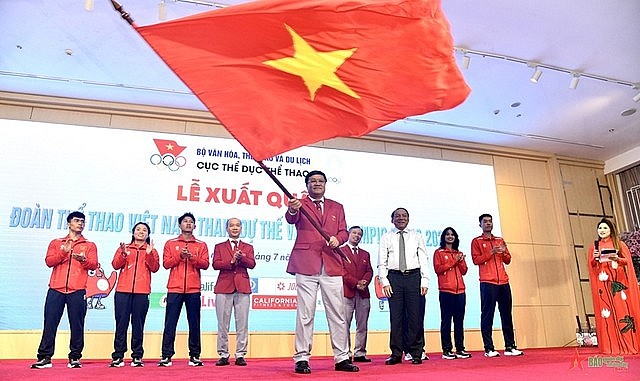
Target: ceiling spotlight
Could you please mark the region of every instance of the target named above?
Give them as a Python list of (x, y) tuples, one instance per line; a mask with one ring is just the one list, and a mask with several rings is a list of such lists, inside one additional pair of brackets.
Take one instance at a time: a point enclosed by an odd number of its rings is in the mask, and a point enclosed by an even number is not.
[(532, 67), (535, 69), (534, 73), (530, 79), (530, 81), (537, 84), (542, 74), (542, 70), (536, 65)]
[(167, 12), (165, 0), (161, 0), (158, 6), (158, 16), (159, 20), (165, 20), (167, 16)]
[(466, 51), (463, 56), (463, 59), (462, 66), (464, 69), (468, 69), (470, 64), (471, 57), (466, 54)]
[(578, 85), (580, 79), (580, 75), (581, 74), (573, 72), (575, 73), (572, 73), (572, 77), (569, 88), (572, 89), (576, 89)]
[(93, 11), (94, 7), (94, 0), (85, 0), (84, 5), (84, 9), (87, 11)]
[(635, 95), (632, 99), (634, 100), (632, 101), (639, 102), (640, 102), (640, 91), (639, 93)]

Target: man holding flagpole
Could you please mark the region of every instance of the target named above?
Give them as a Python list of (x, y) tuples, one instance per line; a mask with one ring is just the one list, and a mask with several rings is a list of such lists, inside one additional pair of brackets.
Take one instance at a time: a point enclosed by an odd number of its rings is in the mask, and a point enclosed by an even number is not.
[[(313, 339), (313, 329), (318, 288), (320, 289), (325, 308), (333, 351), (336, 371), (358, 372), (359, 368), (351, 363), (349, 356), (348, 330), (343, 311), (343, 266), (342, 259), (334, 250), (347, 241), (348, 235), (343, 206), (338, 202), (325, 198), (326, 175), (322, 172), (314, 169), (304, 177), (309, 197), (301, 199), (292, 198), (289, 202), (289, 207), (285, 215), (287, 222), (296, 226), (297, 237), (289, 259), (287, 272), (296, 276), (297, 305), (294, 360), (296, 373), (303, 374), (312, 373), (309, 363)], [(311, 218), (316, 220), (329, 238), (327, 239), (312, 225)], [(301, 213), (302, 208), (307, 213)]]

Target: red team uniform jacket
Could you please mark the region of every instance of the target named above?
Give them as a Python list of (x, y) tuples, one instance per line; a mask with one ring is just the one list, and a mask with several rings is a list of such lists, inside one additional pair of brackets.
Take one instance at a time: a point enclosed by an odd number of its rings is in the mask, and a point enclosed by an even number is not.
[[(45, 262), (47, 266), (53, 269), (50, 279), (49, 286), (52, 289), (67, 294), (80, 290), (85, 290), (88, 276), (88, 270), (95, 270), (98, 266), (97, 250), (96, 246), (93, 242), (87, 241), (82, 235), (72, 244), (72, 248), (70, 252), (66, 252), (62, 249), (65, 243), (70, 239), (69, 235), (62, 238), (52, 240), (50, 243), (46, 253)], [(85, 262), (81, 262), (72, 258), (72, 254), (84, 254), (86, 258)]]
[(509, 279), (503, 263), (507, 265), (511, 262), (511, 256), (508, 249), (501, 255), (491, 253), (492, 248), (502, 245), (504, 242), (503, 238), (491, 235), (489, 239), (482, 235), (473, 239), (471, 245), (471, 251), (473, 263), (479, 266), (479, 276), (480, 282), (484, 282), (499, 285), (507, 284)]
[(120, 270), (117, 287), (116, 291), (125, 293), (150, 294), (151, 290), (151, 273), (157, 272), (159, 268), (159, 254), (154, 248), (149, 255), (146, 251), (148, 243), (145, 243), (140, 247), (133, 243), (126, 245), (125, 250), (128, 254), (126, 257), (122, 255), (120, 248), (117, 249), (112, 260), (112, 267), (116, 270)]
[(468, 267), (465, 260), (457, 261), (455, 256), (460, 253), (459, 251), (450, 249), (443, 249), (439, 248), (435, 250), (433, 257), (434, 269), (437, 276), (439, 291), (457, 294), (461, 294), (465, 292), (465, 284), (462, 276), (468, 272)]
[[(209, 268), (209, 259), (208, 248), (205, 242), (198, 240), (193, 237), (186, 241), (181, 235), (166, 242), (164, 247), (163, 256), (163, 268), (170, 269), (170, 273), (167, 285), (168, 292), (173, 293), (198, 293), (201, 289), (201, 279), (200, 270)], [(181, 259), (180, 255), (182, 250), (186, 246), (193, 257), (189, 260), (185, 259)]]

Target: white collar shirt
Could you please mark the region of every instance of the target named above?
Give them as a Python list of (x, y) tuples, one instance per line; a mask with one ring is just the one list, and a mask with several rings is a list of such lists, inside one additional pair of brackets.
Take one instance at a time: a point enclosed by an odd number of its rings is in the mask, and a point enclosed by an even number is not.
[[(420, 269), (421, 279), (421, 287), (428, 287), (429, 280), (428, 267), (429, 269), (428, 260), (429, 261), (423, 237), (417, 231), (410, 229), (404, 229), (405, 254), (407, 270)], [(399, 270), (399, 230), (395, 227), (383, 235), (380, 240), (378, 260), (378, 274), (383, 286), (390, 285), (387, 276), (389, 270)]]
[(309, 201), (310, 200), (315, 204), (316, 202), (320, 202), (320, 209), (323, 214), (324, 212), (324, 207), (325, 201), (324, 197), (322, 197), (318, 199), (316, 199), (309, 197)]

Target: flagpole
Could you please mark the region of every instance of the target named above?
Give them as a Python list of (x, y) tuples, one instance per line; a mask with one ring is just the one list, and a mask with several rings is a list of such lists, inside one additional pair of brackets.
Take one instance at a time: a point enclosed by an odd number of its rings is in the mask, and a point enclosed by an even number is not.
[(134, 23), (133, 19), (131, 18), (129, 13), (124, 10), (121, 4), (114, 0), (111, 0), (112, 5), (116, 11), (120, 13), (121, 17), (125, 20), (131, 25), (135, 24)]
[[(257, 161), (256, 161), (267, 175), (268, 175), (285, 194), (289, 199), (293, 199), (293, 196), (288, 190), (262, 161)], [(330, 237), (324, 230), (320, 225), (315, 217), (311, 216), (308, 211), (304, 208), (299, 208), (300, 212), (306, 217), (313, 226), (323, 237), (327, 241), (329, 241)], [(347, 256), (338, 248), (333, 248), (334, 252), (341, 256), (345, 260), (349, 263), (352, 263)]]
[[(300, 210), (313, 226), (322, 236), (326, 241), (330, 241), (330, 236), (324, 231), (316, 219), (310, 215), (308, 211), (301, 207)], [(262, 161), (257, 161), (256, 161), (286, 195), (290, 199), (294, 198), (293, 196), (275, 176), (264, 164)], [(125, 11), (120, 3), (115, 0), (110, 0), (115, 10), (120, 13), (121, 17), (128, 22), (131, 26), (135, 27), (134, 22), (129, 13)], [(338, 248), (333, 248), (333, 251), (351, 264), (351, 262), (347, 256)]]

